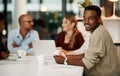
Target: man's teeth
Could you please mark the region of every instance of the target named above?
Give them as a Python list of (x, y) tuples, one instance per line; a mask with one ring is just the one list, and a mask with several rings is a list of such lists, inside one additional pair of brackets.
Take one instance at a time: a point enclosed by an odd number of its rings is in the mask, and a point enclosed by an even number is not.
[(90, 27), (90, 25), (85, 25), (86, 27)]

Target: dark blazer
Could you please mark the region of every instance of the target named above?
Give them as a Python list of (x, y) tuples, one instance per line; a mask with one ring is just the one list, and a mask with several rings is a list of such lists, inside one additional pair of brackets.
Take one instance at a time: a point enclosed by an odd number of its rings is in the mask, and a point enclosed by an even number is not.
[(2, 59), (1, 54), (2, 51), (7, 52), (5, 53), (9, 54), (9, 52), (7, 48), (7, 45), (6, 47), (2, 40), (2, 34), (0, 32), (0, 59)]

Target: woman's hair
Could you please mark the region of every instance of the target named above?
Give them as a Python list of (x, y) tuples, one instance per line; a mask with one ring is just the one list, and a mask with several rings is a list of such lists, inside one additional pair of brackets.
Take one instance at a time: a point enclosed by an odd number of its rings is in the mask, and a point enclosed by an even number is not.
[(67, 15), (64, 17), (72, 23), (74, 22), (75, 24), (75, 28), (77, 24), (77, 21), (74, 15)]
[(69, 45), (70, 48), (73, 48), (75, 40), (75, 38), (78, 32), (79, 32), (77, 28), (77, 20), (74, 15), (69, 15), (65, 16), (66, 19), (70, 21), (70, 23), (75, 23), (75, 25), (73, 29), (73, 33), (70, 38)]

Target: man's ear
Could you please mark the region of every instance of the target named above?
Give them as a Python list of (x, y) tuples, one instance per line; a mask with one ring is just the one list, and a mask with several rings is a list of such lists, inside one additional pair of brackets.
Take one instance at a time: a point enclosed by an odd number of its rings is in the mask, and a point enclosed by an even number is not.
[(101, 16), (98, 21), (102, 26), (103, 24), (103, 20), (102, 22)]

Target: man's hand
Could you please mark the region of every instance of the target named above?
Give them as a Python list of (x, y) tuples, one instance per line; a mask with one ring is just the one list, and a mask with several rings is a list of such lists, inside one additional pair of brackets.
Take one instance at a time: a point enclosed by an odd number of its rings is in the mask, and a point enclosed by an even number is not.
[(65, 58), (64, 57), (59, 55), (56, 55), (54, 56), (56, 63), (60, 64), (64, 64), (64, 60)]
[(29, 48), (32, 48), (33, 47), (31, 42), (29, 45), (28, 43)]
[(0, 54), (1, 58), (3, 58), (4, 59), (8, 57), (8, 53), (7, 53), (3, 51), (2, 50)]
[(12, 45), (14, 48), (19, 46), (14, 42)]

